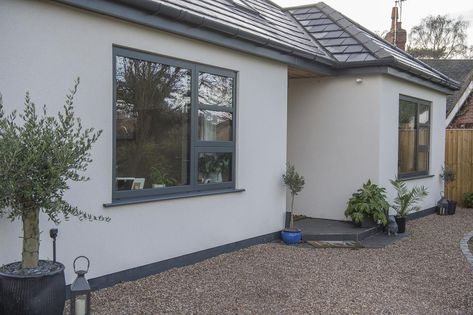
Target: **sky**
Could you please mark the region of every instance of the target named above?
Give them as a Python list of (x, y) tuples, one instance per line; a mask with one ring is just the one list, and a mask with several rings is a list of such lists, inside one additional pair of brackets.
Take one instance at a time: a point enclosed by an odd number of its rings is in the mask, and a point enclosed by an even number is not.
[[(429, 15), (448, 14), (452, 17), (463, 16), (464, 19), (470, 22), (470, 26), (468, 30), (468, 41), (469, 45), (473, 45), (473, 0), (405, 0), (403, 4), (402, 16), (403, 28), (409, 32), (412, 27), (420, 23), (421, 19)], [(391, 10), (394, 5), (394, 0), (323, 0), (328, 5), (345, 15), (356, 22), (375, 32), (380, 32), (389, 30), (391, 21)], [(272, 1), (283, 7), (295, 6), (316, 3), (322, 0), (274, 0)]]

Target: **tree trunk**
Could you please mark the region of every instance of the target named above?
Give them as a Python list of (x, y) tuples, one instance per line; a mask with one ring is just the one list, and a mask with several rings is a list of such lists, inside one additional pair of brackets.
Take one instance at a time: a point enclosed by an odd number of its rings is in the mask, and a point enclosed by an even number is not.
[(22, 268), (27, 269), (35, 268), (38, 266), (39, 244), (39, 209), (32, 210), (25, 210), (22, 217), (23, 225), (23, 240), (22, 263)]
[(293, 229), (294, 227), (294, 199), (295, 195), (293, 194), (291, 194), (291, 214), (290, 225), (290, 229)]

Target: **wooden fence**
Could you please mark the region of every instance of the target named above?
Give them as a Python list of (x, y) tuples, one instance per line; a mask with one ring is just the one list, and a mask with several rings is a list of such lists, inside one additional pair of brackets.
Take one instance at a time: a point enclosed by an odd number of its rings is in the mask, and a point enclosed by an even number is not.
[(455, 171), (456, 179), (447, 185), (445, 193), (447, 198), (458, 201), (459, 203), (463, 203), (463, 194), (466, 192), (473, 192), (473, 129), (446, 129), (445, 165)]

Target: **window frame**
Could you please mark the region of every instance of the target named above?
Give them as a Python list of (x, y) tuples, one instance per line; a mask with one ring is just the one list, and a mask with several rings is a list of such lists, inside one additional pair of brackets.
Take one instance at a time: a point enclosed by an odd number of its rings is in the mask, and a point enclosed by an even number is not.
[[(398, 179), (406, 179), (424, 176), (428, 176), (430, 173), (431, 143), (431, 137), (432, 135), (431, 130), (432, 108), (432, 102), (425, 100), (401, 94), (399, 95), (398, 116), (400, 112), (401, 101), (405, 101), (415, 103), (416, 107), (415, 124), (415, 138), (414, 159), (415, 167), (416, 171), (410, 172), (406, 172), (402, 173), (400, 169), (401, 152), (400, 148), (401, 148), (399, 133), (400, 129), (399, 115), (398, 118)], [(420, 106), (427, 106), (429, 110), (428, 124), (421, 124), (419, 121), (419, 110)], [(418, 171), (418, 164), (419, 152), (427, 152), (427, 166), (425, 171)], [(419, 145), (420, 131), (421, 128), (428, 128), (428, 145)]]
[[(112, 154), (112, 201), (119, 201), (131, 199), (145, 199), (162, 196), (176, 195), (181, 194), (185, 195), (194, 192), (199, 192), (204, 191), (209, 192), (213, 190), (217, 192), (227, 189), (235, 189), (236, 163), (236, 115), (237, 71), (210, 66), (151, 53), (114, 45), (112, 54), (113, 62), (112, 77), (113, 81), (112, 100), (112, 139), (113, 143)], [(137, 190), (117, 190), (116, 172), (117, 168), (117, 134), (116, 130), (117, 118), (116, 102), (117, 100), (117, 85), (116, 74), (117, 58), (118, 56), (189, 69), (191, 76), (190, 124), (189, 159), (189, 185), (177, 186), (158, 188), (149, 188)], [(198, 96), (198, 86), (199, 72), (203, 72), (233, 78), (232, 97), (232, 108), (224, 108), (216, 106), (200, 106)], [(232, 153), (231, 170), (231, 181), (219, 183), (200, 184), (197, 182), (198, 174), (198, 154), (202, 152), (228, 152)], [(230, 112), (232, 113), (232, 127), (231, 125), (232, 139), (229, 141), (203, 141), (198, 139), (198, 113), (199, 109)]]

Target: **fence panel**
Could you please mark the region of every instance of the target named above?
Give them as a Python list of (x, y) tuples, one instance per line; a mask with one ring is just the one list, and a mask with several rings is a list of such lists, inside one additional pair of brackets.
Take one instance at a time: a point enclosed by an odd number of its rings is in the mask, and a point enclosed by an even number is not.
[(463, 194), (467, 192), (473, 192), (473, 129), (446, 129), (445, 165), (455, 171), (456, 177), (455, 181), (447, 184), (445, 191), (447, 198), (458, 201), (461, 204), (463, 200)]

